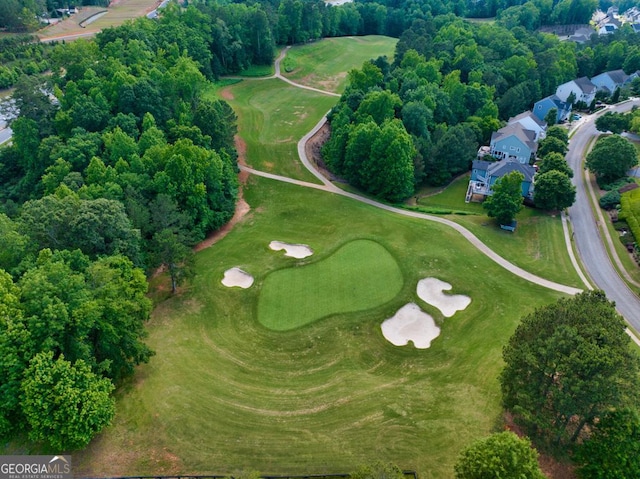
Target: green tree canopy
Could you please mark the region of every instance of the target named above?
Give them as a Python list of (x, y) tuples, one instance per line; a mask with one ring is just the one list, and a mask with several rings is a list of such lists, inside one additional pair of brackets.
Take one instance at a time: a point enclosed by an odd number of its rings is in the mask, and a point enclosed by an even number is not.
[(586, 167), (600, 179), (603, 183), (609, 183), (625, 176), (629, 169), (638, 164), (638, 159), (636, 151), (632, 144), (627, 140), (618, 135), (612, 135), (598, 140), (591, 152), (587, 155), (586, 162)]
[(640, 477), (640, 418), (637, 411), (632, 409), (621, 409), (607, 412), (594, 427), (591, 437), (578, 447), (576, 461), (579, 465), (578, 474), (581, 479), (635, 478)]
[(538, 157), (545, 157), (551, 153), (558, 153), (564, 156), (567, 151), (567, 143), (561, 140), (554, 136), (548, 136), (539, 142), (537, 153)]
[(108, 379), (99, 377), (92, 372), (89, 366), (80, 360), (73, 364), (65, 360), (63, 355), (55, 359), (52, 352), (41, 352), (31, 360), (22, 382), (22, 391), (24, 395), (22, 406), (27, 421), (30, 427), (29, 436), (31, 440), (44, 443), (55, 450), (73, 450), (85, 447), (95, 434), (99, 432), (110, 423), (115, 413), (115, 401), (110, 395), (114, 388)]
[(614, 112), (608, 112), (597, 118), (595, 123), (598, 130), (602, 132), (610, 131), (611, 133), (620, 134), (625, 131), (630, 129), (631, 115)]
[(574, 443), (586, 425), (593, 426), (606, 411), (635, 403), (638, 395), (640, 366), (639, 358), (630, 348), (630, 339), (625, 332), (625, 322), (602, 291), (588, 291), (541, 308), (524, 317), (503, 351), (505, 367), (500, 376), (504, 407), (513, 412), (517, 421), (524, 426), (535, 440), (556, 446)]
[(476, 441), (462, 451), (455, 465), (455, 479), (517, 478), (522, 479), (545, 479), (540, 469), (537, 460), (538, 455), (536, 450), (531, 447), (530, 441), (526, 438), (520, 438), (512, 432), (507, 431), (493, 434), (485, 438)]
[(499, 224), (509, 225), (515, 219), (516, 215), (522, 208), (523, 197), (522, 196), (522, 183), (524, 179), (524, 175), (516, 170), (500, 178), (493, 186), (493, 194), (483, 202), (483, 207), (487, 210), (489, 217), (495, 217)]
[(539, 167), (538, 174), (545, 173), (554, 170), (558, 171), (565, 174), (570, 178), (574, 177), (573, 176), (573, 171), (567, 162), (562, 154), (553, 152), (546, 155), (542, 160)]
[(576, 196), (576, 190), (570, 179), (565, 173), (556, 170), (552, 170), (545, 173), (539, 173), (536, 175), (534, 195), (534, 202), (537, 207), (545, 210), (558, 211), (568, 207), (574, 203)]

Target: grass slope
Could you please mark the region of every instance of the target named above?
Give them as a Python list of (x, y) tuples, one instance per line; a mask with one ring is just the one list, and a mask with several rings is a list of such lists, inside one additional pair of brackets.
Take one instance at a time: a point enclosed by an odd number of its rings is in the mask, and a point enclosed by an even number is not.
[(325, 260), (302, 266), (297, 265), (273, 272), (266, 278), (259, 296), (257, 316), (259, 322), (271, 330), (281, 331), (294, 329), (330, 315), (371, 309), (393, 299), (402, 287), (403, 280), (401, 272), (395, 260), (384, 247), (374, 241), (360, 240), (347, 243)]
[(354, 68), (360, 68), (363, 62), (385, 55), (392, 61), (397, 39), (381, 36), (367, 36), (365, 37), (351, 37), (329, 38), (308, 44), (291, 48), (282, 65), (282, 72), (284, 76), (298, 83), (329, 91), (340, 93), (345, 90), (347, 79), (347, 72)]
[[(359, 464), (381, 458), (418, 471), (422, 478), (450, 478), (458, 451), (474, 439), (491, 433), (500, 415), (497, 375), (501, 367), (500, 351), (522, 315), (557, 298), (557, 294), (531, 284), (508, 273), (470, 247), (460, 235), (444, 227), (387, 213), (345, 198), (264, 179), (252, 178), (244, 193), (253, 211), (223, 241), (197, 255), (197, 276), (190, 291), (163, 304), (154, 312), (149, 341), (158, 354), (138, 372), (136, 381), (121, 391), (115, 424), (91, 445), (87, 452), (73, 456), (79, 474), (98, 475), (181, 473), (229, 473), (252, 469), (265, 473), (302, 474), (353, 470)], [(296, 262), (268, 249), (272, 239), (312, 245), (320, 262), (355, 240), (371, 240), (383, 246), (395, 258), (405, 280), (400, 293), (389, 302), (362, 312), (336, 315), (292, 331), (270, 331), (256, 320), (257, 302), (271, 273)], [(415, 301), (434, 317), (443, 331), (428, 350), (392, 346), (381, 336), (380, 323), (409, 301)], [(473, 300), (469, 308), (445, 320), (438, 310), (418, 301), (415, 290), (418, 280), (431, 275), (451, 283), (457, 294), (468, 294)], [(254, 286), (247, 290), (225, 288), (220, 282), (225, 270), (236, 265), (256, 275)]]
[(246, 80), (231, 86), (226, 91), (226, 97), (238, 116), (239, 120), (239, 134), (246, 144), (247, 163), (257, 169), (298, 179), (313, 182), (318, 182), (316, 178), (303, 167), (298, 158), (297, 151), (297, 142), (335, 105), (337, 98), (293, 87), (278, 79), (267, 80)]

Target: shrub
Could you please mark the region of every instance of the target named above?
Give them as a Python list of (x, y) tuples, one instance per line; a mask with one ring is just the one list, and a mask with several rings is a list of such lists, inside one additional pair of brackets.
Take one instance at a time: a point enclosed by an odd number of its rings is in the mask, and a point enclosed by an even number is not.
[(608, 210), (615, 208), (620, 202), (621, 196), (617, 190), (613, 190), (608, 192), (600, 198), (599, 203), (601, 208)]
[(598, 177), (598, 185), (602, 190), (609, 191), (617, 190), (621, 188), (630, 183), (634, 183), (633, 179), (629, 177), (624, 177), (610, 183), (601, 183)]

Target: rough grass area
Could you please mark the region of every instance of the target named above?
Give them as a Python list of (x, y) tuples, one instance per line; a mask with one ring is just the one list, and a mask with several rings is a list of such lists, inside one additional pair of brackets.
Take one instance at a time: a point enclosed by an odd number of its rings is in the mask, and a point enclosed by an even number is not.
[(328, 38), (312, 43), (294, 47), (289, 50), (283, 64), (282, 74), (288, 78), (301, 84), (329, 91), (341, 93), (346, 87), (348, 71), (354, 68), (360, 68), (363, 62), (385, 55), (392, 61), (397, 39), (381, 36), (367, 36), (365, 37), (350, 37)]
[(296, 265), (292, 267), (278, 270), (266, 277), (259, 296), (257, 316), (260, 323), (271, 330), (282, 331), (294, 329), (334, 314), (361, 311), (377, 307), (391, 300), (401, 290), (403, 282), (402, 274), (395, 260), (384, 247), (373, 241), (360, 240), (348, 243), (324, 260), (302, 266)]

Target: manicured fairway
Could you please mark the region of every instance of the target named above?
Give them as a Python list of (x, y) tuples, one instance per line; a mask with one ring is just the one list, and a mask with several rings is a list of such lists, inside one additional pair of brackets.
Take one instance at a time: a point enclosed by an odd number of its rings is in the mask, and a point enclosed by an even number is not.
[(373, 241), (361, 240), (348, 243), (326, 259), (309, 265), (292, 267), (278, 270), (267, 276), (260, 292), (257, 317), (260, 323), (272, 330), (283, 331), (297, 328), (333, 314), (361, 311), (374, 308), (392, 300), (401, 289), (403, 281), (402, 274), (395, 260), (384, 247)]
[(258, 169), (299, 179), (314, 182), (318, 181), (300, 163), (297, 153), (297, 142), (336, 104), (337, 98), (293, 87), (278, 79), (268, 80), (245, 80), (228, 88), (227, 99), (239, 117), (239, 134), (246, 143), (246, 155), (248, 164)]
[(363, 62), (385, 55), (392, 61), (397, 39), (381, 36), (367, 36), (365, 37), (351, 37), (329, 38), (305, 45), (293, 47), (288, 53), (282, 67), (282, 72), (284, 76), (299, 83), (329, 91), (341, 93), (346, 88), (347, 72), (354, 68), (360, 68)]
[[(78, 473), (90, 476), (177, 473), (237, 473), (250, 470), (276, 474), (299, 474), (350, 471), (360, 464), (380, 459), (418, 470), (421, 478), (451, 478), (456, 455), (464, 445), (491, 432), (499, 422), (500, 408), (497, 376), (501, 367), (501, 350), (522, 315), (559, 296), (511, 275), (471, 247), (460, 235), (442, 226), (394, 215), (336, 195), (253, 177), (244, 194), (253, 211), (222, 241), (197, 255), (197, 276), (188, 292), (162, 304), (154, 313), (148, 340), (157, 353), (122, 392), (115, 423), (83, 453), (73, 455)], [(313, 245), (315, 261), (322, 262), (353, 241), (368, 240), (383, 246), (396, 260), (404, 279), (400, 292), (390, 301), (365, 311), (335, 315), (290, 331), (271, 331), (260, 324), (256, 314), (260, 294), (270, 275), (299, 261), (271, 251), (267, 245), (273, 240)], [(393, 346), (383, 338), (379, 324), (411, 300), (435, 318), (442, 331), (429, 350)], [(445, 320), (438, 310), (420, 302), (415, 292), (418, 280), (432, 276), (452, 284), (454, 292), (473, 298), (470, 307)], [(248, 291), (221, 285), (224, 270), (237, 265), (257, 278)]]

